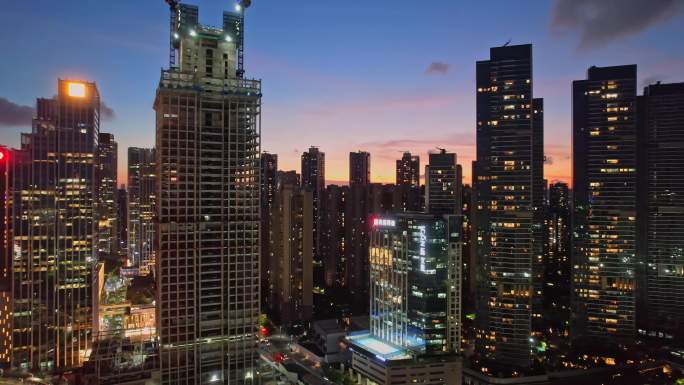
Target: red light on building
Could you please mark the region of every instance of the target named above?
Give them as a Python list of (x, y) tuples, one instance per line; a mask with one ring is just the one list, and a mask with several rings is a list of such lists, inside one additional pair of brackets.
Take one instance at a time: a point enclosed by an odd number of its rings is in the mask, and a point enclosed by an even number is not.
[(275, 353), (273, 358), (276, 363), (280, 363), (283, 362), (284, 358), (284, 357), (280, 352), (276, 352), (278, 353)]
[(5, 151), (4, 150), (0, 150), (0, 161), (5, 161), (7, 157), (7, 155)]

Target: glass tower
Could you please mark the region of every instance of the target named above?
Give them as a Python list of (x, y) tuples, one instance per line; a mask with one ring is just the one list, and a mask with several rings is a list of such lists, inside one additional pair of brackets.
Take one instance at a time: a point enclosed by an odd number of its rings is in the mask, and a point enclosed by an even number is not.
[(139, 268), (140, 274), (147, 275), (153, 267), (155, 262), (154, 236), (155, 232), (154, 224), (157, 189), (155, 150), (150, 148), (128, 147), (128, 210), (127, 214), (128, 222), (128, 251), (129, 259), (128, 264)]
[(12, 206), (13, 251), (12, 282), (13, 310), (12, 367), (33, 370), (69, 369), (80, 366), (86, 357), (91, 345), (93, 318), (93, 273), (97, 262), (96, 241), (97, 156), (100, 121), (100, 97), (95, 83), (59, 79), (57, 96), (52, 99), (38, 99), (32, 132), (22, 134), (21, 149), (13, 153), (15, 160)]

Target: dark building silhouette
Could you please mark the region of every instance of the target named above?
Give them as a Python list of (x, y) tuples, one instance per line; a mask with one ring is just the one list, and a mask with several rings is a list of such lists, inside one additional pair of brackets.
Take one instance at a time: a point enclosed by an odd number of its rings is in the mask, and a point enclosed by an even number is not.
[(98, 138), (97, 186), (97, 251), (100, 259), (109, 258), (116, 258), (118, 250), (118, 222), (116, 192), (117, 188), (117, 155), (118, 147), (113, 135), (108, 133), (99, 133)]
[(547, 332), (550, 327), (554, 336), (564, 336), (568, 330), (566, 323), (570, 316), (571, 271), (570, 256), (570, 212), (570, 202), (569, 189), (567, 183), (557, 182), (549, 186), (548, 193), (548, 203), (546, 213), (546, 229), (547, 233), (544, 269), (543, 303)]
[(270, 294), (273, 286), (273, 271), (274, 265), (270, 263), (271, 259), (271, 242), (272, 238), (271, 229), (271, 224), (274, 204), (276, 199), (278, 168), (278, 155), (262, 152), (260, 160), (260, 184), (261, 226), (260, 230), (261, 234), (261, 288), (262, 310), (268, 313), (273, 309), (273, 296)]
[[(321, 253), (322, 216), (324, 215), (323, 196), (325, 188), (325, 153), (321, 152), (317, 147), (310, 147), (308, 151), (302, 153), (301, 160), (301, 184), (304, 189), (312, 192), (313, 204), (313, 246), (314, 272), (314, 287), (319, 294), (325, 283), (324, 270)], [(323, 300), (318, 295), (316, 301)]]
[(12, 344), (12, 285), (11, 281), (12, 243), (12, 219), (11, 215), (12, 205), (12, 163), (14, 160), (13, 151), (9, 148), (0, 145), (0, 368), (5, 369), (9, 368), (11, 364)]
[(413, 155), (409, 152), (404, 152), (401, 159), (396, 161), (396, 185), (403, 186), (420, 187), (420, 159), (418, 155)]
[(532, 72), (532, 45), (519, 45), (490, 48), (490, 60), (477, 62), (477, 158), (473, 165), (474, 210), (472, 214), (473, 240), (477, 258), (478, 350), (487, 357), (494, 359), (499, 363), (525, 367), (531, 364), (531, 352), (536, 342), (534, 336), (536, 325), (541, 319), (541, 283), (544, 236), (543, 223), (543, 100), (534, 98)]
[(125, 185), (121, 184), (116, 191), (117, 209), (118, 241), (118, 248), (119, 258), (124, 261), (127, 257), (128, 233), (128, 193)]
[(397, 211), (403, 211), (395, 206), (396, 190), (397, 185), (391, 184), (374, 183), (368, 186), (369, 200), (369, 214), (378, 214), (391, 213)]
[(346, 281), (344, 267), (346, 259), (346, 244), (344, 241), (344, 231), (346, 224), (345, 210), (349, 196), (349, 186), (327, 185), (325, 195), (325, 204), (326, 210), (323, 217), (324, 224), (323, 225), (324, 230), (322, 234), (326, 289), (330, 289), (342, 287)]
[(637, 142), (636, 105), (636, 65), (589, 68), (586, 80), (573, 81), (573, 205), (572, 226), (573, 230), (572, 261), (573, 302), (571, 332), (574, 337), (588, 337), (614, 341), (631, 339), (635, 332), (636, 274), (637, 270), (636, 249)]
[(646, 269), (642, 287), (645, 291), (642, 296), (645, 301), (638, 309), (642, 320), (639, 332), (648, 336), (677, 341), (684, 340), (684, 83), (664, 84), (657, 83), (645, 87), (643, 96), (639, 98), (639, 136), (640, 163), (638, 167), (640, 194), (640, 213), (637, 217), (641, 225), (639, 229), (643, 262)]
[(128, 210), (127, 214), (128, 222), (128, 244), (129, 266), (138, 267), (141, 275), (147, 275), (154, 267), (156, 254), (154, 238), (155, 234), (154, 220), (156, 215), (157, 187), (157, 173), (155, 148), (148, 148), (128, 147)]
[(461, 168), (457, 163), (456, 153), (448, 153), (443, 149), (438, 153), (433, 153), (429, 154), (429, 163), (426, 167), (425, 172), (425, 208), (426, 212), (436, 215), (457, 215), (461, 213), (461, 185), (462, 173)]
[(363, 151), (349, 152), (349, 184), (358, 184), (367, 185), (371, 183), (370, 173), (370, 153)]
[(344, 286), (351, 305), (351, 314), (356, 315), (368, 314), (368, 305), (369, 267), (368, 263), (369, 241), (369, 234), (370, 226), (369, 222), (372, 205), (371, 196), (369, 185), (353, 184), (349, 186), (349, 197), (345, 206), (345, 267), (345, 281)]
[(398, 212), (403, 211), (414, 211), (412, 212), (422, 211), (423, 205), (423, 201), (421, 196), (420, 177), (420, 161), (419, 156), (413, 155), (409, 152), (404, 152), (401, 159), (396, 161), (396, 183), (394, 189), (394, 196), (393, 209)]

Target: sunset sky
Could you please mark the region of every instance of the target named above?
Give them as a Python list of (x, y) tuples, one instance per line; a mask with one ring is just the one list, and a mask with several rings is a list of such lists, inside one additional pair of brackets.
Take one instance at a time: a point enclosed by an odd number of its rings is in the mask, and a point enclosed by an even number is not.
[[(347, 183), (349, 151), (370, 151), (373, 182), (394, 182), (394, 162), (405, 149), (420, 155), (422, 168), (429, 152), (440, 146), (456, 152), (465, 172), (465, 182), (470, 183), (470, 163), (475, 157), (475, 61), (488, 59), (489, 48), (511, 40), (513, 44), (533, 43), (534, 61), (534, 96), (545, 98), (545, 177), (550, 180), (570, 180), (571, 81), (584, 78), (587, 67), (637, 63), (640, 88), (659, 79), (665, 82), (684, 81), (684, 2), (675, 0), (456, 1), (450, 0), (417, 1), (393, 0), (358, 2), (324, 0), (312, 1), (254, 0), (246, 21), (246, 76), (263, 79), (262, 148), (279, 155), (280, 169), (299, 169), (299, 155), (313, 144), (326, 153), (327, 183)], [(162, 0), (76, 1), (32, 0), (28, 1), (4, 1), (0, 14), (2, 57), (0, 61), (0, 143), (18, 147), (20, 131), (28, 131), (35, 98), (55, 95), (57, 78), (75, 78), (97, 82), (103, 101), (111, 110), (100, 130), (113, 133), (119, 143), (119, 182), (125, 182), (126, 147), (154, 145), (154, 117), (152, 105), (161, 67), (168, 67), (168, 8)], [(221, 10), (233, 7), (231, 1), (204, 0), (187, 2), (199, 5), (202, 24), (221, 25)]]

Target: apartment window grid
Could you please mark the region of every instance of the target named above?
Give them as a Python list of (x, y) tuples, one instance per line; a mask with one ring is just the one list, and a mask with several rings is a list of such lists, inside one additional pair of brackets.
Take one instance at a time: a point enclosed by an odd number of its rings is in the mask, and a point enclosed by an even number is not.
[[(176, 373), (163, 373), (170, 378), (190, 369), (198, 359), (197, 372), (188, 375), (188, 381), (208, 381), (217, 375), (230, 383), (244, 381), (247, 372), (251, 371), (255, 356), (255, 327), (258, 323), (259, 295), (258, 259), (259, 247), (259, 148), (260, 102), (258, 97), (219, 98), (189, 94), (182, 96), (170, 93), (162, 97), (164, 115), (171, 117), (168, 132), (161, 132), (160, 193), (161, 200), (169, 199), (170, 205), (159, 205), (162, 228), (161, 262), (162, 276), (172, 277), (178, 282), (184, 278), (191, 280), (179, 286), (186, 290), (186, 308), (195, 312), (186, 316), (187, 326), (168, 331), (169, 338), (176, 330), (189, 332), (177, 335), (179, 341), (198, 341), (193, 350), (187, 349), (185, 353), (186, 365), (178, 367), (177, 362), (168, 361), (168, 367), (176, 369)], [(182, 255), (184, 265), (190, 265), (202, 279), (197, 280), (195, 275), (178, 276), (170, 265), (172, 254)], [(189, 234), (186, 242), (173, 241), (164, 235), (165, 222), (176, 220), (179, 234)], [(177, 286), (165, 286), (162, 282), (162, 303), (169, 292), (169, 302)], [(173, 323), (175, 314), (181, 322), (183, 313), (168, 312), (169, 320), (162, 315), (162, 323)], [(179, 353), (169, 351), (169, 359)]]
[(586, 233), (582, 236), (581, 255), (576, 293), (585, 308), (585, 333), (597, 337), (613, 336), (630, 339), (635, 333), (636, 206), (636, 170), (635, 79), (616, 79), (601, 81), (586, 81), (586, 127), (584, 133), (587, 142), (586, 179), (589, 201), (586, 219)]

